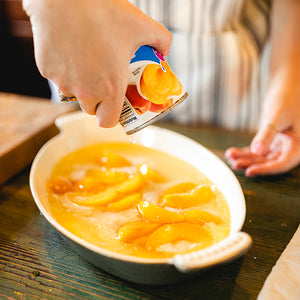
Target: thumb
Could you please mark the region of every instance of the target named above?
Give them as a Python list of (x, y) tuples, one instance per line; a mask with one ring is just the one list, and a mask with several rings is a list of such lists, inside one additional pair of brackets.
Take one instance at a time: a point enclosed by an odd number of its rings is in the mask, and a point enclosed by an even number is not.
[(288, 129), (291, 125), (291, 117), (287, 114), (284, 113), (284, 108), (280, 105), (274, 105), (272, 111), (271, 109), (261, 115), (264, 120), (262, 123), (262, 125), (253, 139), (250, 146), (252, 152), (258, 155), (264, 155), (268, 153), (271, 145), (277, 133), (282, 132)]
[(253, 153), (260, 155), (265, 155), (270, 149), (270, 147), (275, 137), (278, 132), (282, 132), (288, 129), (292, 124), (293, 120), (289, 106), (287, 103), (290, 98), (290, 94), (286, 89), (282, 87), (281, 80), (281, 76), (276, 76), (271, 82), (270, 87), (269, 87), (264, 100), (261, 118), (261, 124), (260, 128), (255, 136), (252, 141), (250, 146)]
[(259, 130), (253, 139), (250, 146), (252, 152), (258, 155), (263, 155), (267, 154), (274, 139), (276, 134), (278, 133), (278, 128), (272, 123), (267, 123), (267, 124), (260, 128)]

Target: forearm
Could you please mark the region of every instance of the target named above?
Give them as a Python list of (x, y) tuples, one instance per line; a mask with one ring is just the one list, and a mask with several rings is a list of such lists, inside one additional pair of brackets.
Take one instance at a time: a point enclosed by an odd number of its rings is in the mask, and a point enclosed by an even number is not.
[(269, 77), (269, 85), (264, 98), (260, 128), (266, 127), (268, 123), (276, 124), (278, 131), (283, 131), (295, 126), (295, 121), (299, 118), (300, 102), (300, 37), (300, 0), (273, 0), (273, 2), (270, 19), (271, 25), (270, 39), (271, 43), (270, 68)]
[(271, 79), (279, 73), (288, 78), (290, 82), (295, 82), (293, 86), (298, 87), (300, 80), (300, 0), (273, 0), (271, 15), (271, 50), (270, 73)]

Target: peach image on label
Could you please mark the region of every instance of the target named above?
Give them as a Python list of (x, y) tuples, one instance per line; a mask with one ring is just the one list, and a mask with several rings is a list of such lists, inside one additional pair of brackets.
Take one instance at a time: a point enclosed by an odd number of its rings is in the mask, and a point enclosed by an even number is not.
[(140, 80), (140, 90), (142, 94), (141, 96), (139, 92), (136, 85), (129, 85), (127, 89), (126, 96), (130, 103), (134, 107), (138, 114), (142, 114), (148, 111), (150, 111), (154, 113), (158, 113), (163, 111), (171, 105), (173, 104), (173, 97), (182, 94), (182, 87), (180, 83), (169, 66), (166, 62), (162, 61), (161, 65), (155, 64), (148, 64), (143, 71)]

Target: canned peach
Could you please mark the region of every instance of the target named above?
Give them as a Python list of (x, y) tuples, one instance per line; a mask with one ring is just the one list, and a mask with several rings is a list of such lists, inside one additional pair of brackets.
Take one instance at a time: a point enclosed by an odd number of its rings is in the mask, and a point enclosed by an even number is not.
[(120, 119), (120, 123), (124, 128), (127, 134), (131, 134), (141, 129), (157, 120), (163, 116), (175, 106), (184, 100), (188, 95), (162, 55), (151, 47), (147, 46), (141, 46), (136, 52), (130, 63), (129, 70), (129, 80), (124, 103)]

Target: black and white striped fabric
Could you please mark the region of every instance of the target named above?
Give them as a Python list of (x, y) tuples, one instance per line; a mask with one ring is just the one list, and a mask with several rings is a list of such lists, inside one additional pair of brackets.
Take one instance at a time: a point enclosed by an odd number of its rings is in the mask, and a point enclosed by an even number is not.
[(227, 128), (254, 130), (258, 129), (261, 103), (267, 81), (269, 49), (267, 41), (269, 30), (269, 21), (270, 1), (266, 0), (131, 0), (131, 2), (151, 17), (164, 25), (172, 32), (173, 41), (170, 53), (167, 59), (171, 67), (190, 95), (185, 101), (170, 112), (166, 117), (177, 122), (188, 123), (206, 123), (223, 126)]

